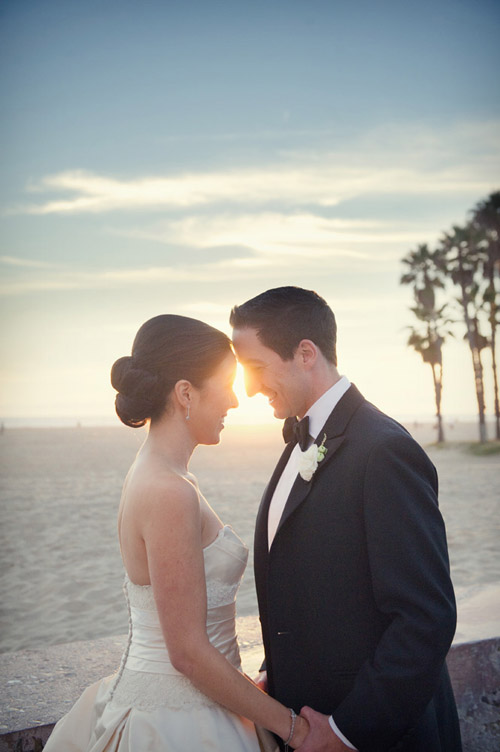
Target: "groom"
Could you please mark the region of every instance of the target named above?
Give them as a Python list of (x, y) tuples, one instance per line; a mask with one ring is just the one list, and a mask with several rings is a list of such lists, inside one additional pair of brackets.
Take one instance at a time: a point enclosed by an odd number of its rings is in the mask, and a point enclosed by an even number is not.
[(341, 750), (427, 752), (461, 752), (457, 713), (445, 662), (456, 625), (455, 601), (450, 576), (444, 524), (437, 505), (437, 472), (427, 456), (402, 426), (376, 409), (336, 368), (336, 319), (325, 301), (314, 292), (295, 287), (272, 289), (232, 309), (231, 318), (235, 351), (245, 370), (247, 394), (264, 393), (278, 419), (303, 419), (295, 428), (285, 421), (288, 442), (263, 497), (257, 518), (255, 540), (255, 576), (265, 651), (268, 693), (306, 717), (312, 728), (300, 752), (336, 752)]

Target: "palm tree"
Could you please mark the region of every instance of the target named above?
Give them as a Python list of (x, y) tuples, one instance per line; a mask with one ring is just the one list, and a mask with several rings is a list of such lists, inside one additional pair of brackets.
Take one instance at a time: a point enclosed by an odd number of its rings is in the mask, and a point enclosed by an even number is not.
[(414, 327), (409, 327), (411, 331), (407, 344), (415, 349), (421, 356), (424, 363), (428, 363), (432, 369), (438, 436), (438, 443), (445, 442), (441, 409), (441, 404), (443, 385), (443, 366), (442, 349), (445, 339), (445, 335), (454, 336), (450, 330), (443, 331), (442, 327), (453, 322), (443, 314), (448, 305), (446, 304), (429, 316), (429, 311), (421, 306), (417, 306), (411, 309), (424, 324), (424, 329), (423, 333)]
[(499, 324), (500, 302), (500, 287), (499, 283), (500, 277), (500, 190), (493, 193), (486, 199), (478, 203), (473, 211), (473, 222), (477, 229), (483, 233), (484, 241), (485, 259), (483, 263), (483, 274), (486, 286), (483, 292), (483, 306), (487, 312), (490, 329), (490, 343), (492, 355), (492, 365), (494, 389), (494, 403), (496, 439), (500, 440), (500, 416), (499, 393), (496, 357), (496, 329)]
[(400, 283), (413, 285), (414, 293), (416, 298), (429, 307), (434, 307), (435, 300), (435, 296), (434, 292), (435, 288), (444, 288), (443, 271), (440, 262), (440, 258), (439, 251), (431, 251), (427, 244), (419, 244), (415, 250), (411, 251), (402, 259), (402, 263), (409, 269), (401, 276)]
[(447, 274), (460, 289), (460, 295), (458, 301), (462, 309), (466, 330), (466, 338), (468, 342), (472, 357), (476, 395), (478, 407), (479, 429), (479, 439), (482, 444), (487, 441), (485, 414), (484, 384), (481, 351), (488, 346), (488, 340), (480, 333), (479, 317), (482, 305), (480, 298), (480, 284), (478, 280), (478, 272), (486, 257), (481, 241), (481, 235), (473, 224), (469, 223), (464, 227), (454, 226), (451, 232), (444, 235), (440, 242), (439, 263)]
[(451, 322), (446, 313), (447, 304), (436, 310), (435, 288), (444, 288), (443, 273), (438, 262), (438, 252), (430, 250), (427, 244), (421, 244), (414, 250), (409, 252), (401, 261), (407, 268), (406, 272), (401, 276), (400, 283), (412, 285), (415, 302), (415, 306), (410, 309), (421, 323), (420, 328), (410, 327), (411, 332), (407, 344), (415, 349), (421, 356), (424, 362), (430, 364), (432, 371), (435, 400), (438, 436), (438, 442), (444, 442), (444, 434), (441, 410), (441, 404), (443, 384), (443, 369), (442, 346), (447, 335), (453, 336), (451, 332), (444, 329)]

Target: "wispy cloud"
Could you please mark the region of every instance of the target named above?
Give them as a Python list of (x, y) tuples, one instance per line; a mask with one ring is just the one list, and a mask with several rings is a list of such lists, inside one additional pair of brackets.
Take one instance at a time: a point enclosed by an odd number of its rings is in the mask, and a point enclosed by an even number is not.
[(161, 209), (183, 210), (212, 205), (234, 206), (238, 205), (261, 206), (276, 204), (295, 207), (312, 204), (327, 207), (360, 195), (393, 194), (405, 195), (473, 192), (480, 195), (491, 190), (499, 165), (498, 123), (462, 125), (450, 131), (416, 131), (412, 133), (394, 129), (381, 133), (373, 133), (348, 151), (337, 153), (331, 150), (289, 153), (279, 165), (267, 165), (253, 168), (159, 176), (142, 176), (126, 179), (80, 170), (71, 170), (47, 176), (28, 185), (29, 192), (44, 194), (53, 192), (64, 196), (9, 210), (39, 215)]
[[(449, 133), (420, 130), (403, 133), (395, 128), (368, 136), (343, 154), (320, 150), (283, 155), (281, 164), (244, 169), (125, 179), (77, 170), (50, 175), (30, 185), (30, 192), (43, 196), (41, 201), (18, 210), (38, 215), (163, 209), (161, 222), (141, 217), (134, 228), (117, 221), (115, 227), (101, 227), (101, 231), (169, 246), (168, 259), (172, 258), (172, 249), (179, 250), (174, 261), (152, 263), (122, 268), (81, 269), (7, 255), (0, 257), (0, 264), (12, 268), (0, 287), (1, 296), (61, 290), (122, 288), (131, 285), (236, 282), (250, 278), (282, 276), (284, 267), (299, 278), (313, 266), (327, 273), (363, 267), (365, 271), (395, 264), (409, 246), (437, 238), (443, 226), (432, 226), (432, 218), (411, 220), (408, 216), (388, 222), (375, 219), (342, 217), (344, 201), (380, 196), (482, 196), (494, 188), (500, 171), (498, 130), (485, 123), (459, 126)], [(52, 201), (45, 197), (50, 191), (60, 195)]]
[(183, 209), (218, 203), (264, 203), (275, 200), (288, 201), (295, 200), (302, 192), (306, 199), (333, 205), (341, 199), (332, 190), (333, 183), (326, 176), (292, 169), (278, 171), (264, 170), (251, 170), (216, 173), (181, 175), (173, 177), (147, 177), (128, 180), (120, 180), (79, 170), (48, 176), (39, 183), (30, 185), (30, 191), (43, 192), (55, 190), (77, 193), (77, 197), (51, 201), (18, 209), (18, 211), (34, 214), (97, 212), (130, 209), (142, 210), (166, 207), (176, 209)]
[[(368, 259), (374, 246), (385, 246), (381, 257), (393, 257), (392, 246), (417, 243), (435, 234), (436, 228), (419, 226), (409, 227), (408, 223), (386, 222), (374, 220), (350, 220), (335, 218), (328, 218), (312, 213), (287, 214), (275, 212), (257, 212), (250, 214), (233, 214), (192, 215), (179, 220), (166, 221), (149, 227), (120, 230), (109, 230), (114, 234), (169, 245), (209, 250), (216, 248), (240, 248), (239, 257), (234, 257), (231, 262), (235, 266), (255, 266), (270, 263), (274, 257), (286, 257), (294, 262), (301, 257), (320, 260), (327, 258), (338, 261), (342, 259)], [(240, 252), (244, 248), (248, 249), (246, 256)]]
[(359, 248), (349, 248), (353, 244), (369, 246), (374, 243), (414, 243), (422, 237), (421, 228), (417, 232), (402, 229), (392, 224), (374, 221), (329, 219), (311, 213), (288, 215), (268, 212), (258, 214), (230, 215), (209, 217), (191, 217), (170, 223), (165, 235), (169, 241), (183, 245), (201, 247), (232, 245), (244, 242), (258, 253), (289, 257), (304, 256), (315, 258), (334, 257), (367, 258), (367, 253)]
[[(92, 270), (71, 268), (46, 271), (20, 277), (0, 283), (0, 296), (10, 296), (53, 291), (119, 289), (131, 286), (135, 289), (186, 283), (191, 287), (198, 283), (223, 283), (234, 284), (254, 278), (260, 280), (264, 274), (267, 280), (274, 276), (278, 279), (283, 278), (284, 258), (282, 254), (265, 253), (214, 261), (210, 261), (210, 249), (207, 249), (207, 261), (203, 263), (191, 264), (187, 255), (185, 262), (178, 265), (153, 265), (145, 267), (129, 267), (114, 269)], [(311, 269), (311, 265), (319, 258), (317, 252), (297, 254), (286, 259), (286, 269), (289, 274), (295, 274), (298, 278)], [(321, 269), (326, 274), (337, 270), (345, 257), (341, 251), (340, 258), (333, 254), (321, 255)], [(370, 258), (358, 256), (357, 261), (366, 267)], [(350, 260), (345, 263), (352, 263), (352, 258), (344, 252)], [(380, 265), (381, 261), (378, 257), (375, 264)]]
[[(148, 284), (170, 282), (184, 282), (193, 278), (193, 270), (189, 267), (179, 269), (168, 267), (150, 267), (146, 268), (128, 268), (111, 270), (91, 271), (74, 269), (61, 271), (53, 274), (20, 279), (0, 284), (0, 295), (7, 296), (39, 292), (96, 289), (102, 289), (125, 286), (129, 284)], [(206, 274), (200, 268), (194, 276), (200, 281), (206, 280)]]
[(432, 174), (422, 174), (415, 171), (395, 168), (376, 172), (358, 168), (337, 168), (325, 165), (321, 168), (284, 169), (276, 171), (268, 170), (202, 174), (171, 177), (145, 177), (125, 181), (81, 171), (71, 171), (46, 177), (39, 183), (30, 187), (31, 191), (44, 192), (55, 190), (76, 193), (75, 197), (28, 205), (11, 211), (42, 215), (92, 212), (99, 213), (119, 210), (186, 209), (213, 204), (248, 204), (261, 205), (271, 202), (302, 205), (314, 203), (324, 207), (337, 205), (341, 201), (366, 193), (399, 193), (441, 192), (456, 193), (472, 189), (479, 193), (485, 190), (484, 182), (467, 179), (457, 180), (457, 172), (445, 171)]
[(10, 256), (0, 256), (0, 263), (4, 265), (13, 267), (32, 268), (39, 268), (44, 269), (55, 268), (58, 266), (53, 263), (30, 259), (23, 258)]
[[(17, 277), (4, 280), (0, 287), (0, 295), (8, 296), (39, 292), (96, 289), (108, 289), (183, 283), (238, 282), (252, 277), (282, 275), (284, 260), (288, 272), (299, 276), (315, 265), (326, 273), (361, 264), (365, 270), (392, 262), (401, 255), (401, 246), (421, 242), (424, 236), (432, 235), (432, 228), (424, 235), (421, 228), (409, 229), (393, 223), (371, 220), (350, 220), (325, 217), (310, 213), (288, 215), (276, 212), (261, 212), (252, 214), (236, 214), (201, 216), (189, 216), (179, 220), (165, 221), (152, 227), (110, 231), (119, 235), (186, 248), (172, 263), (129, 267), (89, 269), (46, 264), (10, 257), (0, 259), (18, 269)], [(221, 254), (221, 249), (227, 249), (227, 253)]]
[(134, 267), (88, 271), (81, 269), (62, 270), (55, 273), (28, 277), (4, 282), (0, 284), (0, 296), (10, 296), (51, 291), (88, 290), (122, 288), (132, 285), (136, 288), (142, 285), (146, 286), (182, 283), (203, 283), (247, 278), (252, 267), (239, 266), (236, 260), (232, 261), (193, 265), (186, 264), (180, 267), (164, 266)]

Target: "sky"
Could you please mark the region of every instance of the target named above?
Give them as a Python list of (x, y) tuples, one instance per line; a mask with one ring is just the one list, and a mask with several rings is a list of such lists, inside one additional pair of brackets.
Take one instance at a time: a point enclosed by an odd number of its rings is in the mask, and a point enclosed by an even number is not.
[[(0, 6), (0, 73), (2, 168), (0, 178), (0, 418), (7, 424), (14, 419), (114, 420), (114, 393), (108, 381), (113, 360), (129, 352), (135, 332), (146, 319), (163, 312), (198, 317), (229, 333), (229, 309), (270, 287), (293, 284), (315, 290), (329, 302), (337, 317), (339, 367), (373, 403), (396, 417), (430, 417), (434, 410), (431, 370), (405, 343), (412, 320), (410, 288), (400, 286), (401, 258), (420, 243), (434, 244), (454, 224), (463, 224), (476, 203), (500, 186), (500, 99), (498, 90), (500, 6), (496, 0), (424, 0), (418, 4), (399, 0), (226, 0), (142, 0), (4, 0)], [(443, 412), (449, 420), (477, 413), (471, 360), (457, 324), (455, 341), (445, 346)], [(273, 413), (264, 398), (242, 399), (234, 422), (271, 422)], [(485, 355), (489, 413), (493, 403), (489, 373), (489, 356)]]

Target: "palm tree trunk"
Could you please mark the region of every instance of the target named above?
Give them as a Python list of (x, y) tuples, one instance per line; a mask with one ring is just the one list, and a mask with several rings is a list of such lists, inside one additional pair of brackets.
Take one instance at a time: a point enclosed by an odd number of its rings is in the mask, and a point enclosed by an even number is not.
[(476, 394), (478, 406), (479, 426), (479, 439), (480, 443), (485, 443), (487, 440), (487, 435), (485, 419), (484, 381), (483, 378), (483, 368), (481, 360), (481, 356), (479, 348), (473, 346), (472, 351), (472, 355), (475, 380)]
[(480, 351), (476, 346), (477, 338), (477, 334), (475, 326), (471, 320), (468, 309), (468, 298), (466, 289), (462, 277), (460, 285), (462, 294), (461, 304), (463, 309), (468, 341), (472, 356), (475, 385), (476, 395), (478, 407), (479, 427), (479, 439), (480, 443), (485, 443), (487, 439), (485, 416), (484, 385), (483, 376), (483, 370), (481, 360)]
[(491, 338), (492, 362), (492, 366), (494, 386), (494, 400), (495, 422), (495, 431), (496, 439), (500, 441), (500, 415), (499, 394), (497, 370), (496, 355), (496, 306), (493, 302), (490, 309)]
[(439, 444), (444, 442), (444, 434), (441, 411), (442, 380), (442, 363), (439, 367), (439, 374), (436, 374), (436, 363), (431, 363), (434, 387), (436, 410), (437, 428), (438, 436), (437, 440)]
[(500, 415), (499, 392), (497, 370), (496, 358), (495, 351), (495, 339), (496, 338), (492, 337), (492, 365), (494, 385), (494, 399), (495, 421), (495, 431), (496, 439), (500, 441)]

